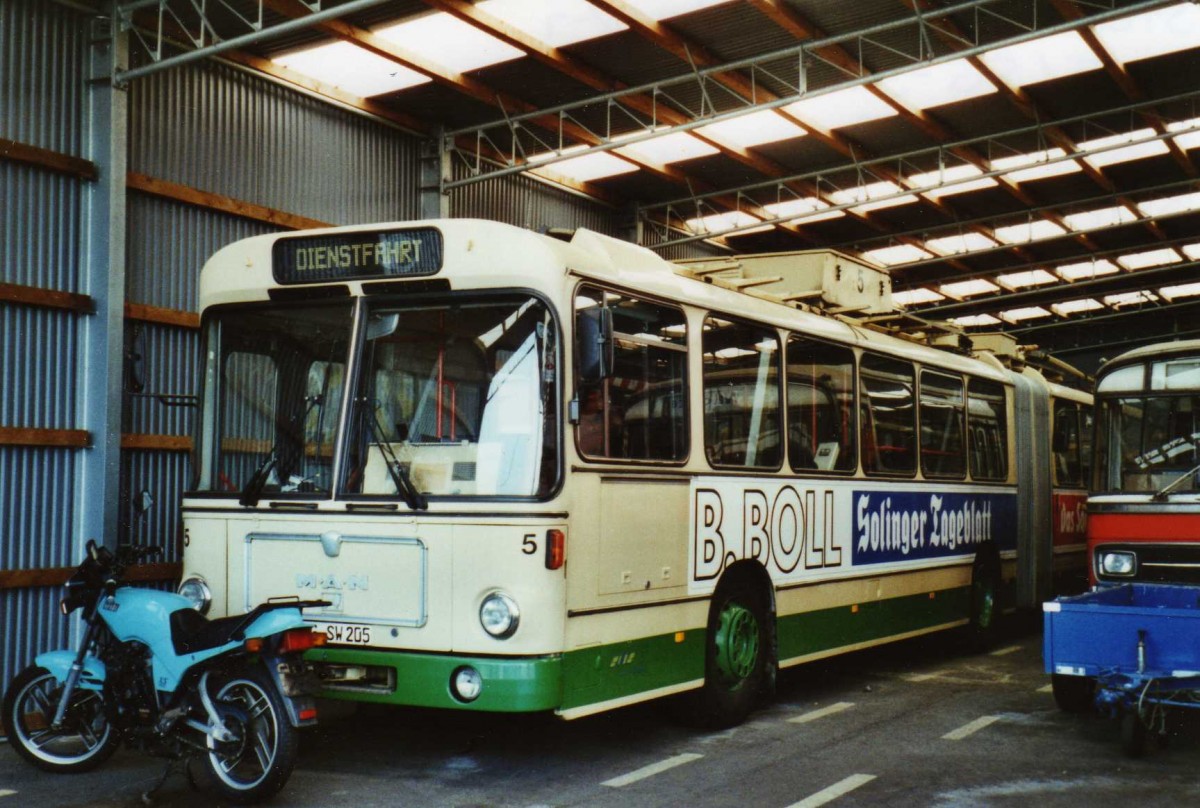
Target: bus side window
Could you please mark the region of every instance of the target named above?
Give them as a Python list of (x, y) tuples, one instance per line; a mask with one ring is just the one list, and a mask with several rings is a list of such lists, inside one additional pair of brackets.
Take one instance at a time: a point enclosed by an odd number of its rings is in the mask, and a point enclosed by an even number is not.
[(779, 369), (780, 344), (776, 332), (770, 328), (709, 315), (705, 321), (703, 335), (703, 385), (705, 450), (711, 465), (777, 468), (782, 462), (782, 428), (780, 408)]
[(963, 381), (959, 377), (923, 370), (920, 376), (921, 383), (920, 406), (921, 461), (923, 472), (926, 476), (960, 478), (965, 476), (967, 463), (963, 438), (964, 421), (963, 417), (964, 399)]
[(1007, 478), (1007, 413), (1005, 388), (999, 383), (972, 378), (968, 382), (968, 434), (970, 442), (969, 453), (971, 460), (971, 476), (978, 480), (1003, 480)]
[(915, 374), (910, 363), (864, 352), (860, 365), (860, 405), (865, 433), (869, 424), (870, 434), (864, 434), (863, 468), (868, 473), (915, 475), (917, 458), (916, 441), (916, 409), (914, 396)]
[(1079, 438), (1079, 422), (1077, 405), (1073, 402), (1060, 400), (1055, 402), (1053, 411), (1054, 419), (1052, 439), (1052, 450), (1054, 481), (1056, 485), (1078, 487), (1082, 485)]
[(848, 348), (792, 335), (787, 343), (787, 425), (789, 462), (793, 470), (853, 471), (856, 467), (857, 457), (854, 424), (855, 396), (853, 352)]
[(1091, 483), (1093, 466), (1093, 430), (1094, 426), (1093, 406), (1085, 404), (1079, 404), (1080, 430), (1079, 438), (1080, 450), (1081, 481), (1084, 487), (1090, 487)]

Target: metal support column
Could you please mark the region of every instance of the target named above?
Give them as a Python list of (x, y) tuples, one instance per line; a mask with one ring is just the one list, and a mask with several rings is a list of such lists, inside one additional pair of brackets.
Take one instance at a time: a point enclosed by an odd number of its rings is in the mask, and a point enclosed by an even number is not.
[(84, 196), (82, 259), (82, 291), (92, 297), (96, 313), (80, 318), (79, 361), (76, 395), (81, 426), (91, 434), (91, 446), (78, 453), (75, 493), (75, 533), (72, 560), (80, 559), (83, 545), (90, 537), (111, 547), (116, 545), (119, 507), (123, 329), (124, 325), (128, 90), (114, 86), (110, 76), (127, 67), (128, 50), (126, 33), (115, 29), (110, 20), (97, 18), (92, 23), (90, 70), (86, 100), (87, 157), (98, 166), (98, 181), (88, 187)]
[(419, 212), (422, 219), (446, 218), (450, 215), (449, 208), (449, 195), (445, 188), (445, 183), (449, 180), (450, 164), (450, 152), (446, 147), (445, 140), (440, 133), (435, 139), (423, 142), (421, 146), (419, 197)]

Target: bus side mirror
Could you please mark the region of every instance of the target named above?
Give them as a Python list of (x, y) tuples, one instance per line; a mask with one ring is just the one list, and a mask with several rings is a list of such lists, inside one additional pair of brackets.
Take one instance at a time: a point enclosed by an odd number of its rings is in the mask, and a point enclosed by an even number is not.
[(614, 357), (612, 315), (610, 309), (599, 307), (582, 309), (577, 315), (578, 374), (579, 380), (585, 383), (597, 383), (612, 375)]

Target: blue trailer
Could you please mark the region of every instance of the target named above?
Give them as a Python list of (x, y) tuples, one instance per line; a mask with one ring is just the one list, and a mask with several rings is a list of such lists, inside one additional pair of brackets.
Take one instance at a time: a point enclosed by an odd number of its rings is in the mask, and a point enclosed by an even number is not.
[(1046, 671), (1051, 674), (1056, 700), (1061, 708), (1074, 712), (1094, 708), (1111, 717), (1120, 719), (1122, 742), (1126, 752), (1136, 757), (1144, 753), (1150, 739), (1165, 739), (1167, 714), (1176, 709), (1200, 709), (1200, 587), (1163, 584), (1128, 583), (1044, 603), (1044, 658)]

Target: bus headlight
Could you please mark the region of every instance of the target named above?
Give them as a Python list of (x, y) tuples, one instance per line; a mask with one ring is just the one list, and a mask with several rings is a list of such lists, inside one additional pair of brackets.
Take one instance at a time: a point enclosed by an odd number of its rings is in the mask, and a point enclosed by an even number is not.
[(191, 602), (192, 607), (202, 614), (207, 614), (212, 602), (212, 593), (204, 579), (194, 575), (182, 581), (178, 588), (177, 593)]
[(1102, 553), (1100, 563), (1101, 572), (1106, 575), (1121, 576), (1134, 576), (1136, 565), (1136, 556), (1133, 552), (1113, 551)]
[(492, 592), (483, 599), (479, 614), (481, 625), (488, 634), (498, 639), (505, 639), (513, 635), (518, 628), (520, 616), (519, 609), (515, 601), (509, 596), (502, 592)]
[(459, 701), (466, 702), (474, 701), (481, 693), (483, 684), (481, 674), (475, 669), (468, 666), (457, 668), (451, 678), (451, 692)]

